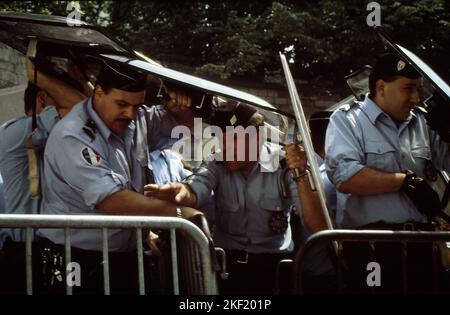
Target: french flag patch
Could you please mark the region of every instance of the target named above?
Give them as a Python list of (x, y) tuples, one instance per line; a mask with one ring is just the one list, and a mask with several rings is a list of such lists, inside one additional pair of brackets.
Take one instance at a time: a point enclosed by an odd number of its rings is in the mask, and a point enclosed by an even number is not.
[(81, 154), (84, 161), (90, 165), (95, 166), (99, 165), (101, 162), (101, 158), (99, 154), (93, 149), (89, 147), (85, 147), (81, 150)]

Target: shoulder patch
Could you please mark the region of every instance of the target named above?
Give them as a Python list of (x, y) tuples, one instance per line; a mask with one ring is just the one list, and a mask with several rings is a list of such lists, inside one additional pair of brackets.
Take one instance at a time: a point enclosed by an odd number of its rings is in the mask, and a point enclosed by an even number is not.
[(97, 152), (93, 149), (89, 147), (86, 146), (82, 148), (81, 152), (81, 156), (84, 161), (88, 164), (93, 166), (97, 166), (98, 165), (101, 163), (101, 157), (98, 152)]

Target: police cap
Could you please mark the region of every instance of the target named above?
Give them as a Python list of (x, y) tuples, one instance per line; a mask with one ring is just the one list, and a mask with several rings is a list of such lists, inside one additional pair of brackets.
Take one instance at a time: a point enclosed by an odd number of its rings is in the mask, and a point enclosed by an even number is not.
[(250, 120), (255, 113), (257, 113), (256, 109), (246, 104), (242, 103), (238, 103), (232, 110), (226, 111), (216, 111), (213, 116), (211, 120), (211, 124), (219, 127), (225, 131), (227, 126), (237, 127), (238, 126), (247, 127), (251, 125)]
[(137, 92), (145, 90), (146, 86), (146, 74), (138, 70), (131, 69), (131, 67), (122, 64), (109, 62), (102, 60), (102, 67), (98, 76), (96, 83), (102, 87), (102, 89), (107, 90), (113, 88), (129, 92)]
[(401, 76), (412, 79), (417, 79), (421, 77), (420, 73), (407, 61), (402, 58), (396, 54), (392, 53), (387, 53), (380, 55), (377, 59), (372, 71), (371, 75), (374, 80), (382, 79), (388, 77), (397, 76)]

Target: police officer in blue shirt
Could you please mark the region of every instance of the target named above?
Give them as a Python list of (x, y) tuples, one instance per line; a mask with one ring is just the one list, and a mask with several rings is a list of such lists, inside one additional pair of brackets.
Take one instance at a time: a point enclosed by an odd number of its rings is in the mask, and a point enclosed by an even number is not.
[[(432, 188), (437, 178), (436, 169), (450, 170), (449, 144), (442, 141), (438, 134), (428, 126), (422, 112), (416, 105), (420, 102), (419, 91), (421, 84), (420, 74), (407, 62), (396, 54), (386, 53), (379, 57), (369, 77), (370, 92), (363, 102), (357, 102), (342, 107), (332, 115), (326, 138), (326, 164), (329, 177), (338, 188), (337, 225), (342, 228), (355, 228), (401, 230), (407, 229), (418, 230), (433, 230), (430, 220), (430, 214), (439, 211), (440, 203), (436, 193)], [(422, 277), (429, 274), (422, 271), (431, 270), (430, 247), (422, 248), (416, 244), (408, 254), (408, 262), (416, 272), (407, 279), (412, 287), (428, 288), (429, 283)], [(400, 288), (400, 270), (393, 267), (389, 269), (395, 256), (400, 261), (398, 248), (379, 245), (379, 259), (386, 258), (387, 264), (381, 264), (384, 273), (382, 289), (393, 290)], [(367, 254), (351, 250), (349, 244), (348, 249), (351, 270), (353, 285), (359, 289), (366, 289), (366, 276)], [(355, 261), (354, 257), (359, 257), (356, 264), (351, 264)]]
[[(278, 144), (273, 144), (258, 139), (261, 130), (246, 134), (235, 133), (234, 127), (257, 128), (264, 125), (264, 117), (251, 107), (240, 103), (234, 110), (226, 112), (218, 112), (210, 123), (219, 127), (225, 132), (221, 147), (223, 154), (216, 154), (214, 159), (206, 162), (182, 183), (175, 183), (164, 185), (147, 185), (148, 195), (177, 202), (181, 205), (192, 206), (202, 209), (209, 200), (213, 190), (216, 210), (214, 233), (214, 244), (225, 249), (227, 257), (227, 267), (230, 274), (229, 279), (221, 281), (220, 292), (231, 294), (261, 293), (271, 294), (274, 284), (275, 268), (280, 260), (289, 256), (294, 247), (289, 222), (290, 213), (293, 205), (302, 213), (302, 222), (314, 232), (326, 227), (321, 211), (318, 197), (311, 190), (306, 171), (306, 154), (300, 147), (292, 144), (287, 145), (286, 150), (287, 164), (289, 168), (299, 168), (302, 175), (295, 179), (289, 176), (287, 185), (288, 193), (286, 199), (282, 192), (283, 169), (278, 162), (283, 155)], [(258, 152), (252, 159), (251, 147)], [(226, 130), (226, 126), (231, 126), (231, 130)], [(237, 156), (245, 152), (241, 159)], [(227, 154), (233, 152), (227, 160)]]
[[(171, 112), (158, 110), (144, 106), (146, 82), (146, 75), (118, 64), (104, 62), (96, 83), (93, 96), (80, 103), (65, 117), (55, 127), (48, 140), (44, 160), (44, 169), (46, 177), (41, 213), (50, 214), (90, 214), (175, 216), (178, 212), (176, 206), (168, 202), (149, 199), (143, 195), (143, 188), (148, 179), (148, 147), (156, 144), (161, 136), (170, 136), (172, 127), (177, 124), (177, 115), (181, 115), (192, 106), (190, 97), (184, 93), (170, 92), (171, 98), (167, 105)], [(97, 230), (71, 229), (72, 259), (79, 262), (85, 276), (82, 280), (83, 285), (81, 289), (84, 293), (101, 292), (102, 233)], [(136, 261), (131, 258), (136, 242), (134, 233), (127, 230), (113, 230), (109, 229), (108, 239), (111, 261), (112, 292), (136, 292)], [(57, 252), (63, 252), (64, 230), (39, 229), (38, 234), (42, 237), (41, 241)], [(181, 214), (186, 217), (195, 212), (193, 209), (181, 208)]]
[[(38, 214), (40, 199), (40, 183), (43, 179), (42, 175), (43, 165), (43, 154), (46, 141), (51, 130), (58, 120), (69, 111), (71, 107), (84, 98), (84, 95), (65, 83), (38, 70), (36, 74), (37, 84), (29, 82), (24, 94), (24, 114), (4, 123), (0, 128), (0, 170), (3, 174), (5, 197), (4, 213), (11, 214)], [(18, 285), (17, 290), (24, 285), (23, 260), (25, 249), (24, 242), (25, 236), (22, 229), (10, 229), (2, 228), (0, 232), (0, 245), (4, 240), (4, 249), (9, 267), (5, 276), (12, 277), (11, 282), (4, 278), (2, 282), (12, 284), (7, 288), (10, 293), (15, 292), (14, 284)], [(34, 81), (34, 64), (27, 59), (27, 72), (29, 79)], [(33, 120), (32, 113), (35, 105), (36, 117), (35, 131), (33, 129)], [(31, 168), (35, 170), (35, 176), (33, 180), (29, 180)]]

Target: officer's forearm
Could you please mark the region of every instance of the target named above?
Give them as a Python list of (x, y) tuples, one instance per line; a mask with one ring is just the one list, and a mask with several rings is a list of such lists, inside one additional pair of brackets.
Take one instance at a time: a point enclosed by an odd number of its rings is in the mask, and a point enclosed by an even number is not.
[(58, 110), (62, 116), (69, 111), (72, 107), (87, 97), (85, 95), (69, 85), (55, 78), (42, 73), (38, 71), (37, 81), (37, 85), (42, 89), (48, 92), (54, 99), (57, 103)]
[(127, 189), (124, 189), (107, 197), (96, 206), (103, 214), (118, 215), (136, 215), (149, 216), (147, 215), (156, 216), (176, 216), (176, 206), (170, 202), (157, 199), (152, 199), (140, 194)]
[(317, 192), (311, 190), (311, 186), (308, 180), (302, 181), (296, 183), (302, 209), (303, 222), (311, 233), (314, 233), (326, 229), (327, 227), (323, 212), (321, 206), (320, 200)]
[(403, 173), (390, 173), (377, 170), (367, 167), (365, 167), (348, 180), (342, 183), (338, 188), (338, 190), (344, 193), (349, 193), (357, 195), (372, 195), (397, 191), (401, 188), (406, 175)]

